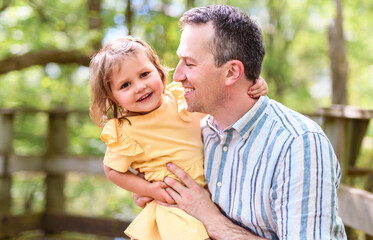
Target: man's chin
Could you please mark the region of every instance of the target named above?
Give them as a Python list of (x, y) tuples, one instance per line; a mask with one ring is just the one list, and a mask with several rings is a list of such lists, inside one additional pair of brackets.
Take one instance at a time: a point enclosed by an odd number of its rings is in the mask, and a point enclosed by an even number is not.
[(187, 111), (190, 112), (196, 112), (194, 107), (193, 106), (189, 106), (188, 104), (187, 109)]

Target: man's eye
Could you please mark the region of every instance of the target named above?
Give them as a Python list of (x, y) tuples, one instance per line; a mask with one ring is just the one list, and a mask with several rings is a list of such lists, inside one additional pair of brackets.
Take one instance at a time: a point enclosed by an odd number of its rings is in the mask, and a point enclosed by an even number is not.
[(191, 67), (189, 66), (194, 66), (194, 64), (188, 63), (186, 61), (186, 66)]
[(123, 86), (122, 84), (120, 88), (122, 89), (126, 88), (130, 86), (130, 83), (127, 82), (123, 84)]
[(149, 72), (145, 72), (141, 74), (140, 77), (143, 78), (149, 75)]

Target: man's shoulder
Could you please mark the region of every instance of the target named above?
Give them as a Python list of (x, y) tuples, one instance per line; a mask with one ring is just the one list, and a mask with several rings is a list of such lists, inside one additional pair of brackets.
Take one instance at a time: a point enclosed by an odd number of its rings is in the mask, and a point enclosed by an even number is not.
[(275, 121), (279, 124), (292, 135), (295, 137), (309, 132), (320, 133), (324, 134), (320, 126), (314, 121), (310, 118), (270, 98), (270, 115), (273, 119)]

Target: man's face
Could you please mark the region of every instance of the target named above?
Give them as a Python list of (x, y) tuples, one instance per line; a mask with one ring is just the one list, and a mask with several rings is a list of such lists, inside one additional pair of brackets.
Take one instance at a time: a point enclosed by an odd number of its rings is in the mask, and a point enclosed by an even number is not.
[(183, 29), (177, 54), (179, 56), (180, 60), (174, 72), (174, 81), (181, 82), (184, 88), (184, 93), (188, 106), (188, 111), (193, 112), (201, 112), (211, 114), (224, 102), (226, 95), (224, 92), (224, 73), (223, 68), (216, 67), (214, 60), (214, 56), (210, 48), (210, 44), (211, 40), (214, 36), (214, 30), (212, 24), (208, 23), (209, 24), (200, 24), (188, 25)]

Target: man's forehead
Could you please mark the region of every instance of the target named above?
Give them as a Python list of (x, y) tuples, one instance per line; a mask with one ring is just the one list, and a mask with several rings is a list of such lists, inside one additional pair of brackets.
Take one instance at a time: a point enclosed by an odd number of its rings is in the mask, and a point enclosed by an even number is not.
[(210, 52), (210, 45), (213, 36), (213, 32), (212, 25), (208, 24), (200, 24), (196, 25), (188, 25), (184, 28), (180, 39), (180, 43), (177, 52), (177, 56), (185, 58), (193, 58), (193, 54), (199, 54), (206, 51)]

